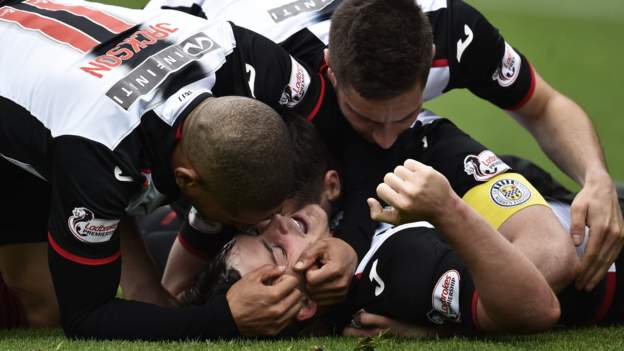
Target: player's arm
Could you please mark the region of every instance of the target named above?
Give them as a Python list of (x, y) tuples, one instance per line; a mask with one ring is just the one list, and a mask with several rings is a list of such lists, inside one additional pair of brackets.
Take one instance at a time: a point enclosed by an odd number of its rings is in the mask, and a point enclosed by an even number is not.
[(431, 125), (427, 134), (429, 142), (428, 148), (424, 155), (423, 162), (430, 165), (447, 177), (456, 193), (502, 234), (525, 253), (544, 275), (551, 286), (557, 292), (570, 283), (577, 274), (578, 259), (569, 235), (565, 231), (538, 191), (522, 176), (513, 172), (498, 156), (468, 136), (447, 120), (439, 120)]
[(571, 204), (571, 233), (576, 246), (583, 242), (585, 225), (590, 228), (587, 250), (582, 262), (582, 269), (577, 281), (577, 287), (592, 290), (618, 256), (624, 242), (623, 221), (615, 186), (606, 168), (604, 156), (595, 131), (589, 118), (582, 108), (573, 101), (551, 87), (539, 74), (535, 73), (535, 89), (533, 94), (523, 107), (510, 112), (513, 117), (530, 131), (546, 154), (567, 174), (583, 187)]
[(122, 271), (120, 283), (123, 293), (125, 299), (150, 303), (164, 307), (174, 307), (176, 303), (172, 295), (167, 292), (160, 283), (160, 279), (155, 269), (153, 262), (146, 249), (142, 238), (132, 217), (125, 217), (120, 221), (118, 229), (121, 240), (122, 259)]
[(506, 110), (522, 125), (530, 131), (546, 154), (567, 174), (581, 185), (582, 189), (572, 204), (572, 225), (570, 230), (575, 243), (579, 245), (583, 241), (584, 225), (590, 226), (590, 239), (587, 252), (582, 263), (582, 271), (577, 280), (578, 287), (590, 289), (601, 279), (620, 251), (624, 241), (623, 222), (614, 184), (607, 171), (603, 153), (593, 126), (586, 113), (573, 101), (551, 87), (535, 70), (526, 58), (521, 53), (506, 42), (495, 28), (477, 11), (465, 3), (457, 1), (453, 6), (455, 20), (451, 26), (454, 38), (458, 38), (455, 64), (462, 77), (460, 85), (468, 87), (472, 92)]
[(472, 277), (478, 296), (476, 319), (480, 329), (488, 331), (510, 331), (523, 332), (543, 330), (553, 326), (559, 319), (560, 312), (558, 300), (541, 273), (523, 253), (495, 230), (453, 191), (444, 176), (430, 167), (413, 160), (407, 160), (404, 165), (396, 168), (394, 172), (386, 175), (384, 182), (377, 187), (377, 195), (394, 208), (385, 211), (375, 199), (368, 199), (371, 210), (371, 217), (376, 220), (397, 224), (425, 220), (431, 222), (462, 259)]
[(191, 208), (186, 219), (182, 225), (169, 253), (162, 280), (162, 284), (172, 295), (177, 297), (181, 293), (193, 284), (194, 278), (219, 251), (224, 244), (232, 238), (234, 228), (225, 227), (218, 223), (212, 223), (203, 219), (194, 208)]

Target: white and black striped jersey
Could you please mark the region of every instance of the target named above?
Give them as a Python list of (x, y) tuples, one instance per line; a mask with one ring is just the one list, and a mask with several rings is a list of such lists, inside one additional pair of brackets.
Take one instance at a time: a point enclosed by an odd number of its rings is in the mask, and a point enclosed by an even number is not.
[[(434, 34), (435, 54), (423, 97), (426, 102), (452, 89), (464, 88), (504, 109), (513, 110), (522, 107), (531, 96), (534, 88), (534, 72), (526, 58), (516, 49), (506, 42), (497, 29), (489, 23), (485, 17), (469, 5), (460, 0), (415, 0), (429, 18)], [(150, 0), (145, 9), (175, 8), (211, 19), (225, 19), (261, 34), (279, 43), (294, 56), (316, 69), (322, 65), (323, 59), (322, 50), (328, 45), (329, 37), (330, 17), (341, 1), (337, 0)]]
[[(179, 138), (183, 121), (194, 106), (209, 96), (236, 95), (254, 97), (275, 108), (286, 107), (307, 115), (317, 105), (319, 78), (312, 79), (306, 68), (275, 43), (248, 30), (220, 20), (209, 21), (174, 10), (142, 11), (75, 0), (2, 0), (0, 4), (0, 107), (0, 156), (50, 184), (49, 227), (50, 264), (65, 330), (70, 335), (103, 338), (169, 339), (235, 336), (237, 330), (224, 297), (204, 307), (165, 310), (154, 306), (115, 299), (120, 273), (120, 242), (117, 230), (123, 217), (149, 211), (159, 205), (177, 199), (179, 194), (170, 165), (171, 154)], [(17, 217), (21, 208), (12, 208), (4, 215)], [(24, 188), (21, 196), (39, 197)], [(4, 186), (12, 187), (9, 178)]]

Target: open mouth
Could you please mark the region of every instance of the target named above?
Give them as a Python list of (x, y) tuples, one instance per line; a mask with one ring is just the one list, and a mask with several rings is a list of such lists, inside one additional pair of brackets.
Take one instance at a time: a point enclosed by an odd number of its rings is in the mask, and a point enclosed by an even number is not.
[(308, 232), (308, 224), (306, 220), (302, 217), (297, 215), (293, 216), (291, 218), (296, 225), (303, 234), (307, 234)]

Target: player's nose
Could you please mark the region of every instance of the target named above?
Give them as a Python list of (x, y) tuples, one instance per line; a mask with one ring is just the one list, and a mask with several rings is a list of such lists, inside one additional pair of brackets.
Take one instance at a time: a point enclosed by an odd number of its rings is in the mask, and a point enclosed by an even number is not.
[(377, 145), (384, 149), (389, 149), (395, 142), (397, 138), (398, 134), (394, 132), (390, 126), (385, 125), (380, 127), (373, 131), (373, 139)]

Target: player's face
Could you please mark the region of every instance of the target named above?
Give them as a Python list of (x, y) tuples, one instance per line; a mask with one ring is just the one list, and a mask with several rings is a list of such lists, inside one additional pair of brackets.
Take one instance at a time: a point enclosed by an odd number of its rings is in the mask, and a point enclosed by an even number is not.
[(276, 214), (267, 225), (259, 230), (263, 231), (258, 235), (237, 235), (234, 246), (231, 251), (229, 259), (230, 265), (235, 268), (243, 275), (267, 264), (291, 267), (295, 264), (303, 251), (310, 245), (316, 241), (330, 236), (327, 216), (324, 210), (316, 204), (308, 205), (291, 215), (287, 216)]
[(411, 126), (415, 121), (422, 107), (422, 86), (419, 82), (415, 87), (400, 95), (389, 99), (377, 100), (366, 99), (361, 96), (352, 88), (338, 85), (337, 91), (338, 103), (343, 114), (356, 131), (366, 139), (385, 149), (390, 148), (395, 142), (400, 134)]

